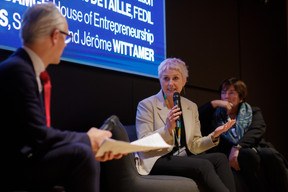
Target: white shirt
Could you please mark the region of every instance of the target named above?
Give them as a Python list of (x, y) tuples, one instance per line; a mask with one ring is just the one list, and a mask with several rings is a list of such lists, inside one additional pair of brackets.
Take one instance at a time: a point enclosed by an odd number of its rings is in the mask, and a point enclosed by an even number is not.
[(38, 86), (39, 92), (42, 92), (42, 85), (40, 77), (40, 75), (44, 70), (45, 72), (45, 67), (43, 62), (39, 56), (32, 50), (29, 48), (25, 46), (23, 46), (23, 49), (27, 52), (31, 59), (33, 64), (34, 70), (36, 74), (36, 79)]

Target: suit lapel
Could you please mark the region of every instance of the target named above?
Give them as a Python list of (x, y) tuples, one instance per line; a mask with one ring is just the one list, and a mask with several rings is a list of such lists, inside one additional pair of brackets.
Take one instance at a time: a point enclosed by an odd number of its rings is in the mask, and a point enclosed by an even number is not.
[(156, 96), (156, 105), (158, 110), (158, 114), (164, 125), (166, 124), (166, 120), (169, 112), (169, 110), (166, 106), (162, 91), (161, 89)]
[[(192, 113), (193, 113), (192, 109), (188, 103), (187, 104), (186, 100), (181, 97), (181, 103), (183, 114), (184, 123), (186, 135), (186, 142), (187, 140), (187, 136), (189, 136), (190, 135), (192, 130), (191, 129), (192, 121), (194, 121), (190, 118), (193, 117)], [(166, 121), (168, 114), (170, 110), (166, 107), (165, 101), (161, 90), (156, 96), (156, 105), (158, 110), (158, 114), (164, 125), (166, 124)]]
[(194, 121), (190, 118), (193, 117), (192, 113), (192, 109), (186, 101), (181, 97), (181, 102), (182, 108), (184, 124), (186, 135), (186, 142), (189, 140), (187, 140), (188, 138), (191, 133), (192, 129), (191, 124), (192, 126), (192, 121)]

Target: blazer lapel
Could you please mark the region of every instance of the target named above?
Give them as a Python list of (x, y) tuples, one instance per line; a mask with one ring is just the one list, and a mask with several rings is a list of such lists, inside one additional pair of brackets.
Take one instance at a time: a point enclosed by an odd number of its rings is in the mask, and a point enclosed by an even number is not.
[[(185, 100), (181, 98), (181, 103), (183, 115), (184, 122), (186, 134), (186, 141), (191, 133), (192, 129), (192, 127), (191, 127), (193, 120), (190, 118), (193, 117), (192, 112), (193, 114), (192, 108), (187, 104)], [(161, 90), (156, 96), (156, 104), (158, 111), (159, 118), (160, 118), (164, 125), (166, 125), (166, 121), (169, 111), (169, 110), (166, 106), (164, 98)]]
[(192, 112), (192, 111), (191, 107), (187, 104), (186, 104), (185, 100), (181, 99), (181, 102), (183, 118), (185, 128), (186, 136), (186, 143), (188, 140), (188, 138), (191, 133), (192, 129), (191, 124), (192, 126), (192, 121), (194, 120), (190, 119), (193, 117)]
[(162, 92), (162, 90), (160, 90), (156, 96), (156, 105), (158, 110), (158, 114), (164, 125), (166, 124), (166, 120), (169, 112), (169, 110), (166, 106), (164, 98)]

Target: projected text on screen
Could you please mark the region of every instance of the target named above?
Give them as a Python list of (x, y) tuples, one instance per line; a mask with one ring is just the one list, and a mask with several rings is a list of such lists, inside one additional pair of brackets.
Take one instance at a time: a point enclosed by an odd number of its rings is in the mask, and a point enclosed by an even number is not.
[[(73, 35), (72, 40), (65, 49), (61, 59), (68, 61), (94, 66), (136, 74), (153, 77), (157, 77), (157, 66), (164, 60), (166, 56), (165, 19), (165, 7), (164, 0), (72, 0), (51, 0), (49, 1), (54, 3), (62, 14), (67, 19), (69, 27), (69, 34)], [(36, 4), (47, 3), (48, 0), (5, 0), (1, 2), (0, 15), (0, 47), (3, 49), (14, 50), (22, 45), (19, 36), (19, 31), (21, 27), (21, 22), (22, 16), (27, 8)]]

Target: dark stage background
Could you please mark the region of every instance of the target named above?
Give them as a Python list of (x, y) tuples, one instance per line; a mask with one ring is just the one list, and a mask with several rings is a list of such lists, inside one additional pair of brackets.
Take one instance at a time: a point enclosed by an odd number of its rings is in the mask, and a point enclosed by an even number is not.
[[(246, 82), (248, 86), (248, 103), (261, 108), (267, 125), (266, 139), (272, 142), (275, 147), (288, 158), (288, 146), (286, 142), (288, 135), (288, 129), (286, 121), (287, 115), (287, 17), (287, 6), (285, 0), (270, 0), (266, 3), (260, 0), (203, 0), (199, 1), (193, 0), (166, 0), (167, 57), (177, 57), (185, 61), (189, 67), (189, 79), (184, 91), (183, 95), (193, 101), (199, 106), (213, 99), (219, 98), (217, 91), (218, 86), (223, 79), (232, 76), (238, 77)], [(135, 123), (136, 108), (139, 101), (158, 92), (160, 87), (157, 79), (139, 76), (66, 62), (61, 62), (59, 66), (50, 65), (48, 70), (51, 75), (53, 88), (51, 109), (53, 126), (60, 129), (66, 129), (80, 131), (86, 131), (92, 126), (100, 127), (106, 118), (113, 114), (118, 116), (123, 124), (128, 125)], [(0, 50), (0, 62), (8, 57), (12, 52)]]

